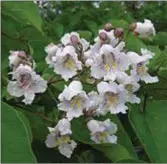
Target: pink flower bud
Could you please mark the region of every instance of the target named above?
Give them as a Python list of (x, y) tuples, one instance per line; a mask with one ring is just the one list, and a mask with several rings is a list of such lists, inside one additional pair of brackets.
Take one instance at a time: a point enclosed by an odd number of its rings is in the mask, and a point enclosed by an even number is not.
[(132, 23), (129, 27), (129, 31), (133, 31), (132, 32), (136, 29), (137, 24), (136, 23)]
[(79, 44), (79, 40), (77, 36), (76, 35), (72, 35), (70, 38), (70, 41), (73, 42), (71, 43), (75, 45)]
[(108, 32), (112, 30), (113, 29), (113, 25), (111, 23), (107, 23), (107, 25), (106, 23), (104, 29)]
[(99, 38), (104, 41), (106, 41), (108, 38), (107, 34), (105, 32), (101, 32), (99, 35)]
[(116, 28), (114, 31), (114, 36), (119, 38), (122, 37), (123, 37), (124, 33), (124, 32), (123, 28)]

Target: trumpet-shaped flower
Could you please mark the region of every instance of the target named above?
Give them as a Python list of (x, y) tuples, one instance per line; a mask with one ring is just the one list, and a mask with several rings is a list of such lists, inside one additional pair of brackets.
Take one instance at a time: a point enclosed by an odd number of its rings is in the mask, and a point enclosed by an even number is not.
[(103, 121), (90, 120), (87, 124), (87, 126), (90, 132), (91, 138), (94, 142), (99, 143), (111, 143), (116, 144), (117, 142), (117, 136), (113, 135), (117, 132), (117, 125), (114, 123), (109, 120), (111, 119), (108, 119), (106, 120), (102, 122)]
[(59, 147), (58, 148), (60, 152), (60, 153), (68, 158), (70, 158), (74, 150), (77, 145), (75, 141), (71, 140), (70, 137), (72, 133), (71, 129), (71, 125), (69, 121), (67, 119), (63, 118), (58, 123), (54, 128), (48, 127), (50, 134), (49, 133), (45, 142), (46, 146), (49, 148)]
[(10, 81), (7, 87), (8, 92), (13, 96), (18, 97), (24, 96), (23, 102), (26, 104), (31, 104), (33, 101), (35, 97), (35, 93), (41, 93), (45, 92), (45, 91), (47, 87), (47, 81), (46, 81), (39, 75), (37, 75), (35, 71), (30, 67), (26, 65), (25, 66), (21, 64), (20, 64), (18, 68), (13, 72), (12, 71), (13, 79), (15, 81)]
[(56, 54), (56, 57), (54, 59), (54, 69), (55, 73), (59, 74), (65, 81), (68, 81), (68, 79), (74, 77), (72, 76), (76, 75), (78, 70), (82, 70), (82, 64), (78, 59), (78, 57), (74, 47), (72, 46), (66, 46), (65, 48), (61, 50), (61, 49), (58, 50)]
[(140, 103), (140, 98), (139, 98), (133, 93), (136, 92), (140, 87), (140, 85), (136, 82), (134, 78), (131, 77), (133, 76), (129, 76), (125, 73), (124, 72), (120, 73), (117, 77), (117, 80), (120, 84), (120, 88), (122, 88), (123, 93), (124, 91), (126, 101), (132, 103)]
[(86, 109), (88, 102), (89, 99), (88, 98), (86, 94), (83, 90), (81, 82), (77, 81), (74, 81), (70, 83), (68, 87), (66, 85), (64, 90), (59, 96), (59, 100), (61, 101), (58, 105), (58, 109), (63, 111), (67, 112), (66, 115), (68, 119), (68, 120), (72, 120), (74, 118), (81, 117), (79, 116), (83, 115), (83, 110)]
[(104, 77), (104, 80), (109, 80), (114, 81), (119, 73), (128, 69), (129, 67), (130, 62), (129, 62), (127, 57), (125, 53), (123, 52), (118, 51), (118, 49), (111, 47), (113, 46), (107, 45), (103, 45), (100, 50), (99, 54), (97, 54), (94, 60), (94, 61), (91, 66), (91, 76), (92, 76), (97, 79), (100, 79)]
[(103, 30), (99, 30), (99, 36), (94, 39), (94, 41), (100, 45), (104, 44), (108, 44), (112, 46), (113, 47), (117, 46), (116, 45), (119, 41), (119, 39), (115, 37), (114, 32), (114, 30), (109, 31)]
[(108, 82), (101, 82), (97, 85), (97, 89), (99, 93), (100, 98), (99, 104), (99, 108), (97, 110), (97, 114), (100, 115), (105, 115), (108, 111), (112, 114), (122, 113), (125, 114), (127, 109), (128, 109), (126, 105), (125, 106), (126, 98), (125, 100), (125, 95), (124, 91), (123, 91), (121, 86), (120, 86), (114, 82), (106, 83)]
[(30, 67), (35, 68), (35, 61), (33, 61), (31, 57), (26, 54), (26, 52), (22, 51), (10, 51), (9, 62), (9, 66), (13, 68), (14, 70), (21, 64), (25, 65), (29, 65)]
[(154, 26), (150, 20), (146, 19), (145, 18), (144, 23), (138, 22), (136, 24), (136, 28), (134, 30), (135, 33), (139, 34), (140, 37), (147, 37), (153, 35), (155, 35), (155, 30)]
[[(131, 61), (133, 68), (133, 70), (131, 70), (132, 77), (137, 81), (141, 80), (145, 82), (146, 83), (153, 83), (158, 82), (158, 78), (157, 76), (153, 77), (149, 75), (150, 74), (146, 71), (148, 71), (147, 64), (149, 63), (149, 59), (153, 58), (152, 57), (152, 54), (148, 53), (147, 54), (145, 53), (146, 51), (143, 52), (143, 49), (142, 51), (143, 55), (141, 56), (134, 52), (128, 52), (127, 54), (129, 58), (130, 62)], [(149, 50), (148, 52), (150, 52)]]
[(71, 45), (75, 47), (77, 49), (75, 50), (83, 51), (87, 50), (89, 46), (89, 41), (88, 43), (85, 39), (81, 38), (80, 37), (78, 33), (76, 32), (70, 32), (72, 33), (68, 33), (64, 35), (61, 39), (61, 41), (64, 46), (69, 45)]

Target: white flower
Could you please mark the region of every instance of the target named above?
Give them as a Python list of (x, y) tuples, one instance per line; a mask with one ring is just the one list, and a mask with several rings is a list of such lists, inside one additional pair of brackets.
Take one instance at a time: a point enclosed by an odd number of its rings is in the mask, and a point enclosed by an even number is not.
[[(85, 60), (85, 64), (87, 67), (91, 66), (93, 59), (96, 60), (96, 57), (99, 52), (101, 47), (102, 47), (102, 45), (106, 44), (111, 46), (114, 47), (116, 46), (119, 40), (119, 39), (114, 36), (114, 30), (108, 32), (104, 30), (99, 30), (99, 36), (94, 39), (95, 43), (94, 45), (91, 45), (89, 50), (84, 53)], [(120, 46), (117, 46), (117, 50), (121, 50), (120, 51), (124, 48), (125, 44), (126, 43), (122, 42), (118, 45)]]
[(51, 65), (50, 66), (51, 68), (54, 64), (54, 58), (56, 55), (57, 49), (58, 51), (58, 46), (53, 44), (52, 42), (51, 44), (50, 44), (46, 47), (45, 48), (45, 52), (48, 54), (45, 59), (47, 64)]
[(24, 51), (10, 51), (10, 56), (8, 57), (9, 59), (9, 66), (12, 67), (14, 68), (12, 69), (16, 69), (20, 64), (32, 66), (30, 67), (35, 68), (35, 61), (33, 61), (31, 57), (27, 55)]
[(155, 30), (154, 26), (150, 20), (146, 19), (145, 18), (144, 23), (138, 22), (136, 24), (136, 29), (135, 27), (134, 32), (138, 33), (140, 37), (147, 37), (153, 35), (155, 35)]
[(47, 87), (47, 81), (46, 81), (39, 75), (37, 75), (35, 71), (30, 67), (26, 65), (25, 66), (21, 64), (20, 64), (18, 68), (13, 72), (12, 73), (13, 77), (11, 78), (15, 81), (10, 81), (7, 87), (8, 92), (13, 96), (18, 97), (20, 97), (24, 95), (25, 98), (22, 101), (26, 104), (31, 104), (33, 101), (35, 97), (35, 93), (41, 93), (45, 92), (45, 91)]
[(103, 45), (100, 50), (99, 55), (98, 53), (94, 59), (94, 63), (92, 63), (91, 68), (91, 76), (92, 76), (97, 79), (100, 79), (104, 77), (104, 80), (109, 80), (114, 81), (119, 73), (128, 69), (129, 67), (130, 62), (129, 62), (127, 57), (125, 53), (123, 52), (118, 51), (118, 49), (111, 47), (113, 46), (107, 45)]
[(62, 78), (66, 81), (68, 81), (68, 79), (74, 77), (72, 76), (76, 75), (78, 70), (82, 70), (82, 64), (78, 59), (77, 53), (75, 52), (75, 48), (72, 46), (66, 46), (65, 48), (61, 50), (61, 49), (58, 50), (56, 54), (56, 57), (54, 59), (54, 72), (60, 75), (61, 75)]
[(101, 82), (97, 85), (97, 89), (100, 95), (99, 108), (97, 110), (97, 114), (101, 115), (105, 115), (108, 111), (112, 114), (122, 113), (125, 114), (127, 109), (128, 109), (126, 105), (125, 104), (126, 100), (125, 98), (125, 94), (121, 87), (117, 84), (114, 82), (106, 83), (108, 82)]
[(80, 115), (83, 115), (83, 110), (87, 107), (88, 99), (87, 95), (86, 94), (83, 90), (81, 82), (77, 81), (72, 81), (68, 87), (66, 85), (64, 90), (59, 96), (59, 100), (61, 101), (58, 105), (58, 109), (63, 111), (67, 112), (66, 115), (68, 119), (68, 120), (72, 120), (75, 116), (75, 118), (82, 116)]
[(122, 91), (124, 92), (126, 101), (133, 103), (140, 103), (140, 98), (139, 98), (133, 93), (136, 92), (140, 87), (140, 85), (136, 82), (134, 78), (131, 77), (133, 76), (129, 76), (125, 73), (124, 72), (120, 73), (117, 77), (117, 80), (120, 84), (120, 89), (122, 86)]
[(116, 133), (117, 129), (117, 125), (114, 123), (109, 120), (111, 119), (108, 119), (103, 122), (102, 121), (90, 120), (87, 124), (89, 131), (90, 129), (91, 134), (91, 138), (94, 142), (99, 143), (111, 143), (116, 144), (117, 142), (117, 136), (113, 135)]
[(141, 56), (134, 52), (128, 52), (127, 55), (131, 61), (132, 62), (133, 70), (131, 70), (132, 77), (137, 81), (141, 80), (145, 82), (146, 83), (153, 83), (158, 82), (158, 78), (157, 76), (153, 77), (149, 75), (147, 71), (148, 71), (147, 64), (149, 63), (149, 59), (153, 58), (152, 57), (152, 54), (149, 53), (145, 54), (142, 49), (142, 51), (143, 55)]
[(66, 45), (70, 45), (69, 44), (74, 46), (74, 47), (78, 49), (79, 48), (83, 49), (81, 50), (83, 51), (87, 50), (89, 46), (89, 41), (88, 43), (85, 39), (81, 38), (80, 37), (78, 33), (76, 32), (70, 32), (72, 33), (68, 33), (64, 35), (61, 39), (62, 44), (66, 46)]
[[(100, 49), (104, 44), (98, 43), (98, 42), (93, 45), (91, 45), (89, 50), (84, 53), (85, 64), (87, 68), (88, 67), (92, 65), (96, 59), (99, 53)], [(125, 42), (122, 42), (122, 41), (114, 48), (115, 52), (119, 52), (123, 50), (125, 46)]]
[(146, 49), (142, 48), (141, 47), (141, 52), (142, 56), (148, 56), (146, 55), (150, 56), (150, 59), (156, 54)]
[(108, 31), (110, 32), (103, 30), (99, 30), (99, 36), (94, 39), (95, 42), (98, 43), (100, 44), (98, 45), (104, 44), (108, 44), (112, 46), (112, 47), (116, 47), (115, 46), (119, 41), (119, 39), (114, 36), (114, 30)]
[(54, 128), (48, 127), (50, 134), (48, 135), (46, 140), (45, 143), (48, 148), (51, 148), (58, 147), (59, 150), (61, 154), (62, 154), (68, 158), (70, 158), (74, 150), (77, 145), (75, 141), (71, 140), (70, 137), (72, 133), (71, 129), (71, 125), (69, 121), (67, 119), (63, 118), (63, 119), (58, 122), (58, 123)]

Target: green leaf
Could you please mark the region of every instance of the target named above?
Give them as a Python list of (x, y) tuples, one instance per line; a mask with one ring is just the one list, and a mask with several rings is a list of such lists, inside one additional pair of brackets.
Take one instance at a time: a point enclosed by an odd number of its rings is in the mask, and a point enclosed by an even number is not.
[(24, 120), (24, 125), (25, 125), (28, 132), (31, 143), (33, 141), (33, 137), (30, 125), (29, 121), (26, 117), (22, 112), (18, 112), (19, 117), (23, 120)]
[(13, 108), (8, 105), (7, 104), (2, 102), (2, 116), (3, 114), (2, 121), (2, 162), (9, 163), (36, 163), (36, 160), (31, 148), (31, 142), (32, 138), (30, 138), (29, 130), (28, 126), (28, 122), (23, 115), (22, 117), (21, 114)]
[(165, 46), (167, 45), (167, 32), (160, 32), (158, 33), (157, 33), (155, 37), (154, 36), (153, 40), (156, 45)]
[(45, 141), (47, 134), (49, 133), (47, 127), (48, 126), (50, 125), (50, 122), (46, 120), (39, 116), (43, 114), (38, 113), (38, 116), (37, 113), (34, 113), (34, 114), (24, 110), (25, 111), (22, 111), (29, 121), (29, 122), (31, 126), (32, 131), (34, 140), (38, 140)]
[(37, 62), (37, 70), (38, 68), (38, 62), (42, 63), (44, 65), (41, 67), (45, 68), (47, 65), (45, 61), (45, 58), (47, 54), (46, 54), (45, 50), (44, 50), (47, 45), (50, 44), (51, 41), (50, 38), (45, 35), (42, 35), (37, 29), (32, 26), (27, 26), (27, 28), (25, 28), (20, 31), (20, 35), (24, 36), (22, 38), (22, 39), (27, 40), (29, 47), (29, 51), (33, 52), (33, 54), (31, 54), (36, 62)]
[(82, 30), (83, 31), (80, 30), (78, 31), (77, 31), (80, 35), (80, 37), (86, 39), (87, 40), (91, 40), (92, 34), (90, 31), (88, 31), (84, 30), (86, 31)]
[(116, 27), (118, 28), (119, 27), (123, 28), (128, 29), (129, 25), (128, 22), (127, 22), (124, 20), (123, 19), (119, 20), (112, 19), (111, 21), (110, 19), (111, 24)]
[(116, 134), (118, 137), (118, 143), (126, 148), (131, 156), (134, 158), (137, 158), (137, 156), (135, 152), (134, 148), (130, 139), (127, 133), (122, 125), (122, 124), (117, 116), (113, 115), (112, 115), (108, 118), (111, 118), (112, 121), (117, 124), (118, 128), (118, 132)]
[(146, 45), (141, 41), (143, 40), (141, 40), (136, 36), (132, 35), (134, 34), (128, 33), (125, 39), (126, 47), (128, 50), (129, 51), (134, 51), (140, 53), (141, 48), (146, 48)]
[(52, 34), (55, 35), (56, 35), (57, 39), (57, 40), (61, 38), (62, 37), (64, 32), (64, 28), (62, 24), (58, 23), (56, 19), (54, 22), (53, 20), (52, 27)]
[(84, 20), (85, 23), (88, 29), (95, 35), (97, 35), (98, 31), (98, 25), (93, 21)]
[(91, 146), (97, 149), (98, 150), (103, 152), (110, 160), (114, 162), (120, 160), (126, 159), (128, 158), (132, 159), (132, 158), (129, 153), (122, 145), (118, 144), (92, 144)]
[(132, 159), (123, 159), (125, 160), (121, 160), (114, 162), (117, 163), (147, 163), (144, 161)]
[(36, 4), (32, 2), (19, 2), (21, 3), (15, 2), (4, 2), (3, 5), (3, 10), (2, 10), (6, 15), (10, 16), (17, 21), (21, 23), (25, 22), (23, 23), (26, 24), (30, 24), (34, 26), (40, 31), (43, 33), (41, 28), (42, 22), (42, 20), (40, 16), (39, 10), (37, 6), (38, 5), (34, 5)]
[(152, 162), (161, 163), (159, 162), (165, 163), (167, 162), (167, 158), (166, 154), (167, 150), (166, 142), (167, 130), (167, 111), (167, 102), (166, 100), (162, 100), (156, 101), (157, 100), (153, 100), (151, 101), (146, 101), (146, 107), (144, 111), (137, 105), (132, 105), (131, 108), (129, 115), (129, 118), (134, 129), (136, 131), (137, 135), (146, 151)]

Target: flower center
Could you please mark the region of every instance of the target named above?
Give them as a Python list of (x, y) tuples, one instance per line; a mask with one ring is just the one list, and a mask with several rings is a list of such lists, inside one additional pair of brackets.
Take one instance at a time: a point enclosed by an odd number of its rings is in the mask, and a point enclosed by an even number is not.
[(113, 54), (111, 53), (107, 54), (104, 54), (103, 57), (104, 69), (107, 71), (109, 71), (111, 68), (114, 69), (117, 67), (117, 64)]
[(68, 54), (64, 62), (64, 66), (69, 69), (71, 69), (75, 68), (75, 63), (72, 57)]
[(108, 134), (108, 131), (103, 131), (105, 132), (98, 132), (98, 137), (99, 141), (103, 143), (104, 141), (105, 143), (105, 140)]
[(146, 71), (146, 67), (142, 64), (144, 63), (138, 63), (137, 66), (136, 70), (137, 74), (141, 75), (145, 75), (147, 70)]
[(118, 103), (118, 94), (110, 93), (106, 93), (106, 98), (108, 106), (111, 106), (116, 107)]
[(133, 93), (133, 85), (132, 84), (128, 84), (124, 87), (131, 93)]
[(21, 74), (20, 77), (19, 81), (22, 88), (26, 88), (25, 89), (29, 87), (31, 83), (31, 81), (32, 79), (30, 74), (28, 73), (24, 74)]
[(61, 145), (63, 143), (68, 144), (70, 142), (70, 138), (69, 135), (63, 135), (57, 139), (57, 140), (58, 145)]
[(71, 100), (70, 105), (71, 107), (75, 107), (80, 108), (82, 103), (82, 101), (80, 97), (76, 96)]

